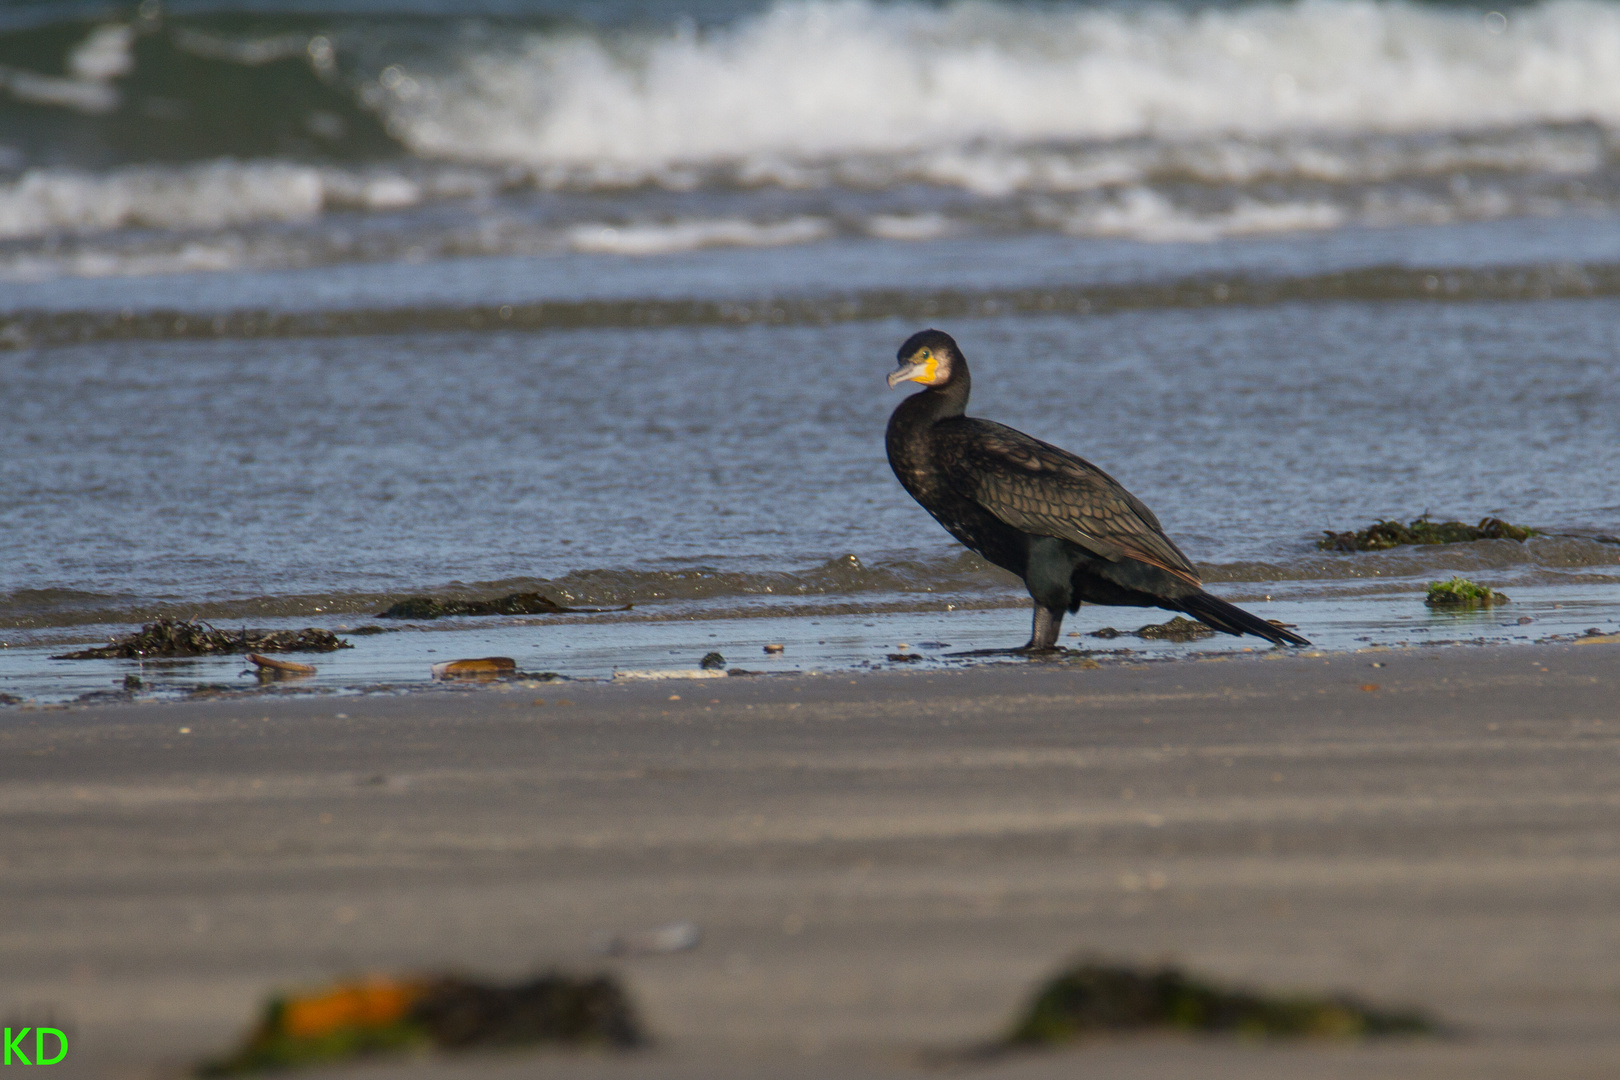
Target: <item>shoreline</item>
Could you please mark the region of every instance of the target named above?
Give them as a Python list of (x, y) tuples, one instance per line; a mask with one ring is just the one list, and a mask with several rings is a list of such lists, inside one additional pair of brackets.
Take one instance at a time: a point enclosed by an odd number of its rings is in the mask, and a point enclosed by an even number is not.
[[(552, 673), (579, 682), (610, 680), (624, 671), (696, 670), (704, 656), (719, 651), (728, 667), (769, 674), (860, 673), (901, 668), (938, 671), (1028, 660), (981, 654), (1022, 644), (1028, 632), (1028, 600), (965, 602), (941, 596), (932, 606), (890, 611), (868, 604), (853, 609), (788, 607), (719, 617), (663, 612), (456, 618), (406, 622), (356, 634), (354, 621), (336, 615), (317, 620), (254, 620), (273, 629), (315, 628), (334, 632), (354, 646), (332, 652), (295, 654), (316, 673), (260, 687), (241, 655), (135, 659), (56, 660), (77, 642), (0, 641), (0, 706), (50, 707), (129, 699), (127, 677), (139, 679), (135, 700), (174, 700), (195, 693), (234, 695), (409, 693), (437, 689), (429, 669), (442, 661), (487, 656), (510, 657), (521, 672)], [(1298, 628), (1314, 641), (1309, 651), (1338, 655), (1366, 649), (1556, 644), (1620, 632), (1620, 587), (1587, 584), (1519, 591), (1508, 605), (1456, 611), (1429, 608), (1408, 594), (1308, 600), (1286, 598), (1244, 603), (1244, 609)], [(1087, 607), (1068, 619), (1059, 642), (1074, 652), (1045, 662), (1174, 660), (1268, 654), (1273, 647), (1261, 640), (1219, 634), (1191, 640), (1142, 638), (1136, 630), (1169, 622), (1176, 614), (1151, 608)]]
[[(1001, 1029), (1041, 977), (1081, 952), (1146, 964), (1169, 957), (1211, 977), (1274, 989), (1343, 991), (1434, 1010), (1461, 1038), (1277, 1046), (1153, 1037), (1012, 1058), (986, 1067), (995, 1076), (1281, 1076), (1598, 1077), (1620, 1054), (1613, 971), (1620, 970), (1620, 865), (1613, 854), (1620, 737), (1620, 645), (1604, 644), (1213, 658), (1202, 663), (1015, 666), (692, 682), (575, 682), (484, 693), (248, 698), (13, 712), (0, 728), (0, 887), (12, 912), (0, 1004), (48, 1003), (74, 1024), (81, 1052), (59, 1067), (87, 1077), (168, 1074), (234, 1040), (269, 993), (363, 971), (464, 970), (506, 979), (551, 966), (619, 972), (660, 1045), (624, 1059), (547, 1053), (378, 1064), (370, 1074), (681, 1076), (916, 1076), (915, 1054), (983, 1039)], [(680, 920), (699, 923), (703, 943), (683, 954), (607, 959), (592, 951), (592, 937)]]

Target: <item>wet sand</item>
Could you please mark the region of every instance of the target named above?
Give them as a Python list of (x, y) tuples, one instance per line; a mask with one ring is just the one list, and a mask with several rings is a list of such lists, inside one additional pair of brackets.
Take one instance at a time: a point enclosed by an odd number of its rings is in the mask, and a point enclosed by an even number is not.
[[(139, 1076), (172, 1071), (230, 1043), (271, 990), (361, 971), (449, 967), (511, 977), (556, 964), (621, 971), (660, 1046), (622, 1058), (523, 1053), (370, 1067), (352, 1075), (684, 1077), (928, 1076), (916, 1051), (967, 1044), (1000, 1031), (1041, 976), (1079, 952), (1144, 963), (1169, 956), (1205, 974), (1272, 988), (1335, 989), (1432, 1009), (1459, 1029), (1455, 1037), (1385, 1044), (1272, 1047), (1186, 1039), (1125, 1040), (974, 1069), (992, 1077), (1610, 1077), (1620, 1040), (1620, 646), (1423, 649), (1103, 667), (1033, 664), (956, 671), (468, 690), (403, 696), (220, 701), (0, 712), (0, 1010), (11, 1023), (54, 1015), (73, 1031), (63, 1075)], [(699, 923), (704, 940), (688, 953), (609, 960), (591, 953), (592, 934), (683, 920)]]

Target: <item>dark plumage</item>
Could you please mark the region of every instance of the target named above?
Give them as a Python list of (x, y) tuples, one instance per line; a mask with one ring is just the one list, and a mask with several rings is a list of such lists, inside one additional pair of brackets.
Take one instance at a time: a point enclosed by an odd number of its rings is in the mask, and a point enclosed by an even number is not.
[(972, 384), (967, 365), (956, 342), (942, 331), (926, 330), (911, 336), (898, 350), (899, 368), (889, 376), (890, 387), (913, 380), (927, 388), (902, 402), (891, 415), (886, 438), (889, 463), (905, 489), (957, 539), (992, 562), (1024, 578), (1034, 603), (1034, 627), (1026, 651), (1046, 650), (1056, 645), (1064, 613), (1077, 611), (1081, 603), (1162, 608), (1184, 612), (1227, 634), (1252, 634), (1280, 644), (1309, 645), (1307, 640), (1206, 593), (1191, 563), (1164, 533), (1153, 512), (1106, 473), (1078, 456), (1001, 424), (964, 416)]

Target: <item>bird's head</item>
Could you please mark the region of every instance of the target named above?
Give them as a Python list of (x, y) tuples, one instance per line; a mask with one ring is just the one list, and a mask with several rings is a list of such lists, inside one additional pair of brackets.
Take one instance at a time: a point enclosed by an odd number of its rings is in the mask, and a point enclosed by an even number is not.
[(929, 329), (914, 334), (903, 343), (897, 353), (898, 367), (888, 377), (888, 386), (894, 388), (906, 381), (916, 382), (929, 387), (940, 387), (950, 382), (955, 366), (960, 366), (960, 351), (954, 339), (941, 331)]

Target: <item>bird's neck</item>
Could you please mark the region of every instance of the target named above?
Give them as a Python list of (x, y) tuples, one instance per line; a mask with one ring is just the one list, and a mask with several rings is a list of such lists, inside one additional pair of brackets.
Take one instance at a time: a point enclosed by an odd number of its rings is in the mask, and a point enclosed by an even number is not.
[(943, 490), (944, 479), (933, 459), (931, 431), (935, 424), (943, 420), (964, 415), (969, 395), (970, 381), (965, 370), (958, 370), (946, 386), (929, 388), (904, 399), (891, 414), (886, 436), (888, 457), (897, 476), (908, 491), (928, 505), (934, 489)]
[(971, 379), (964, 363), (958, 361), (959, 366), (953, 372), (950, 381), (942, 386), (930, 388), (904, 402), (914, 423), (932, 424), (937, 421), (964, 415), (970, 397)]

